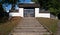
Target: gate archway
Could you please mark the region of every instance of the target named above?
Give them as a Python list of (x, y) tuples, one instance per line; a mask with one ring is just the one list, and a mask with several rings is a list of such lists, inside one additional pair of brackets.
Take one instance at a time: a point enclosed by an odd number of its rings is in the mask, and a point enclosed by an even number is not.
[(24, 17), (35, 17), (35, 9), (33, 8), (24, 8)]

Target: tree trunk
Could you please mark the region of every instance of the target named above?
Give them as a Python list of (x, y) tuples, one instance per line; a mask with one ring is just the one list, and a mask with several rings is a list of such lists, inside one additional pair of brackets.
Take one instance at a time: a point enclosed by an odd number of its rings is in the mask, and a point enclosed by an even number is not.
[(12, 6), (11, 10), (15, 10), (15, 4), (12, 4)]

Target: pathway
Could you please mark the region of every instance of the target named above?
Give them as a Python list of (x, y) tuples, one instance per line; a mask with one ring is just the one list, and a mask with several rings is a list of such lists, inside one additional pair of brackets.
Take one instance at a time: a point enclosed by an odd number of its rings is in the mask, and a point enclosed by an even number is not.
[(44, 28), (43, 25), (40, 24), (35, 18), (31, 17), (24, 17), (26, 18), (22, 18), (24, 19), (18, 24), (16, 28), (14, 28), (14, 29), (11, 33), (10, 35), (50, 35), (50, 32), (46, 31), (48, 30)]

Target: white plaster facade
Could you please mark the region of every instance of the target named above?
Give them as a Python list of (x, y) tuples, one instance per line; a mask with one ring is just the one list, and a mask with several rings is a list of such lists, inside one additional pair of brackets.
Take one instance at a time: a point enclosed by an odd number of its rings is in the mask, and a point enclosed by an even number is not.
[[(50, 13), (39, 13), (39, 8), (35, 8), (35, 17), (39, 17), (50, 18)], [(12, 12), (8, 14), (13, 17), (16, 16), (24, 17), (24, 8), (19, 8), (19, 12), (16, 13)]]
[(50, 18), (50, 13), (39, 13), (40, 8), (39, 10), (39, 8), (35, 8), (35, 17), (39, 17)]
[(23, 14), (24, 9), (23, 8), (19, 8), (19, 12), (11, 12), (10, 11), (9, 16), (13, 16), (11, 17), (17, 16), (24, 17)]

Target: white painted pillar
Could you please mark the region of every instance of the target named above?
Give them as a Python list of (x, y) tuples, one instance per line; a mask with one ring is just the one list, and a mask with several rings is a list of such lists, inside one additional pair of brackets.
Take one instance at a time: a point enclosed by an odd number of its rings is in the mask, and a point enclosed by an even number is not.
[(23, 12), (24, 12), (24, 8), (19, 8), (19, 15), (22, 17), (24, 17)]
[(39, 12), (39, 8), (35, 8), (35, 17), (38, 17)]

